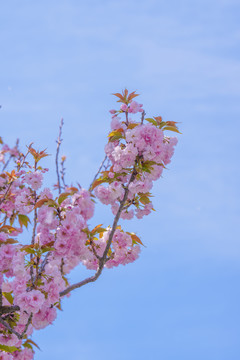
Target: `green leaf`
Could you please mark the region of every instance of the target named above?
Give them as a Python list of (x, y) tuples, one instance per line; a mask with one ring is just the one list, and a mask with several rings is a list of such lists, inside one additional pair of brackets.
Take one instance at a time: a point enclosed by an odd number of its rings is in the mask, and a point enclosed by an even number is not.
[(18, 216), (19, 223), (22, 229), (23, 224), (26, 228), (28, 227), (28, 223), (30, 223), (30, 218), (29, 220), (28, 216), (20, 214)]
[(149, 168), (150, 167), (147, 167), (143, 165), (142, 167), (142, 171), (149, 173), (151, 173), (151, 172)]
[(42, 254), (49, 251), (55, 251), (55, 248), (53, 247), (45, 247), (41, 249), (41, 252)]
[(20, 251), (24, 251), (28, 253), (35, 254), (35, 252), (34, 245), (27, 245), (23, 246), (20, 250)]
[(72, 194), (70, 193), (65, 192), (65, 193), (60, 194), (59, 198), (58, 199), (58, 203), (60, 206), (62, 202), (70, 195)]
[(163, 129), (164, 131), (167, 130), (179, 133), (179, 134), (183, 134), (178, 130), (179, 129), (173, 126), (165, 126)]
[(113, 142), (120, 139), (121, 138), (123, 138), (123, 135), (120, 133), (115, 135), (110, 137), (109, 140), (111, 142)]
[(24, 343), (23, 346), (23, 347), (28, 348), (33, 351), (33, 349), (32, 345), (28, 343)]
[(88, 236), (90, 232), (88, 229), (89, 228), (85, 228), (81, 230), (83, 232), (87, 234)]
[(11, 305), (13, 304), (13, 300), (12, 291), (10, 292), (2, 292), (2, 294), (8, 301)]
[(156, 126), (158, 125), (156, 121), (154, 119), (150, 118), (145, 118), (145, 120), (151, 123)]
[(129, 123), (128, 128), (128, 129), (132, 129), (140, 125), (139, 123)]
[(141, 196), (139, 200), (142, 204), (146, 205), (146, 204), (150, 203), (150, 199), (146, 196)]
[(121, 128), (114, 130), (108, 134), (108, 137), (112, 137), (120, 134), (121, 136), (124, 132), (125, 131)]
[(32, 340), (31, 339), (27, 339), (25, 343), (22, 345), (25, 346), (25, 344), (31, 344), (38, 348), (40, 350), (41, 350), (39, 346)]
[(15, 351), (20, 351), (20, 349), (14, 346), (8, 346), (0, 344), (0, 350), (10, 353), (13, 353)]

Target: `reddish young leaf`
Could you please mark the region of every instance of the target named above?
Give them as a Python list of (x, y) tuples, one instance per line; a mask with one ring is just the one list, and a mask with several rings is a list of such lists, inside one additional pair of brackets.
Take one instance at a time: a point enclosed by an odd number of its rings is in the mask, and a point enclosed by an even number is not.
[(134, 98), (140, 95), (135, 93), (137, 92), (135, 91), (131, 93), (130, 93), (128, 97), (128, 102), (129, 102)]
[(49, 199), (47, 198), (45, 198), (40, 200), (35, 204), (34, 209), (38, 208), (42, 206), (47, 202), (48, 202)]

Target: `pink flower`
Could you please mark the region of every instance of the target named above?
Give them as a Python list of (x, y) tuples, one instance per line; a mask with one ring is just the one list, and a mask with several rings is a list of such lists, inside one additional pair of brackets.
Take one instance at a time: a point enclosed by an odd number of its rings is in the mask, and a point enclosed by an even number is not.
[(20, 308), (21, 308), (27, 311), (29, 314), (32, 313), (34, 314), (38, 312), (42, 306), (45, 300), (45, 296), (38, 290), (31, 290), (33, 291), (21, 293), (20, 295), (16, 296), (16, 304), (20, 306)]
[(9, 353), (4, 352), (0, 350), (0, 360), (13, 360), (13, 355)]
[(42, 307), (38, 312), (34, 314), (33, 319), (33, 327), (38, 330), (44, 328), (50, 324), (54, 321), (57, 315), (57, 313), (56, 308), (44, 307)]
[(153, 205), (151, 202), (147, 204), (144, 207), (144, 209), (136, 209), (136, 216), (139, 220), (140, 219), (144, 216), (147, 215), (149, 215), (153, 207)]
[(122, 124), (120, 122), (121, 119), (118, 117), (116, 116), (112, 118), (111, 125), (111, 129), (114, 130), (118, 129), (122, 127)]
[(128, 110), (128, 106), (126, 104), (122, 104), (120, 107), (121, 110), (123, 111), (127, 111)]
[(25, 348), (23, 350), (19, 352), (19, 351), (14, 352), (13, 355), (13, 359), (16, 360), (32, 360), (34, 355), (33, 351), (31, 349)]
[(32, 173), (32, 172), (27, 173), (23, 179), (26, 183), (32, 187), (32, 189), (37, 190), (42, 186), (43, 175), (39, 171), (35, 171), (35, 172)]
[(77, 206), (77, 212), (80, 213), (85, 220), (88, 220), (93, 217), (94, 211), (94, 203), (91, 198), (89, 191), (88, 191), (85, 189), (81, 189), (79, 193), (74, 194), (72, 198), (72, 204), (73, 202), (74, 206)]
[(132, 113), (143, 112), (142, 105), (143, 107), (143, 105), (136, 102), (137, 101), (132, 101), (129, 108), (129, 113)]

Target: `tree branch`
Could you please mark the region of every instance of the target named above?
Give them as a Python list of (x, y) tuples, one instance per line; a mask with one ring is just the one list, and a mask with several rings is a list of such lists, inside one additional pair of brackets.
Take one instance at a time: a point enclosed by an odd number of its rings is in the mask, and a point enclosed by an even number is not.
[(20, 307), (16, 305), (12, 305), (14, 306), (1, 306), (0, 309), (0, 315), (7, 314), (9, 314), (20, 310)]
[(141, 121), (141, 126), (143, 124), (145, 115), (146, 115), (146, 112), (144, 111), (142, 112)]
[(9, 332), (14, 334), (19, 338), (17, 339), (21, 339), (21, 334), (20, 334), (14, 330), (11, 326), (0, 317), (0, 322), (8, 331), (9, 329)]
[[(22, 339), (26, 333), (28, 328), (31, 323), (33, 315), (33, 313), (32, 312), (29, 316), (28, 320), (22, 333), (21, 334), (16, 331), (1, 317), (0, 318), (0, 323), (11, 333), (15, 334), (18, 338), (18, 339)], [(8, 307), (10, 306), (4, 306), (0, 308), (0, 314), (9, 314), (20, 310), (20, 307), (16, 305), (15, 306)]]
[[(4, 202), (6, 198), (8, 193), (10, 190), (12, 185), (15, 180), (15, 179), (11, 181), (10, 182), (5, 193), (3, 197), (0, 201), (0, 205)], [(18, 172), (24, 164), (26, 158), (30, 151), (30, 149), (33, 143), (31, 143), (28, 148), (28, 150), (26, 154), (25, 154), (21, 163), (18, 167)]]
[(62, 160), (61, 163), (61, 168), (60, 172), (62, 181), (64, 188), (66, 188), (65, 177), (65, 170), (66, 170), (64, 166), (64, 161), (65, 163), (66, 158), (64, 155), (61, 160)]
[[(37, 224), (37, 209), (35, 207), (37, 200), (37, 194), (35, 190), (34, 192), (34, 223), (33, 227), (32, 236), (31, 245), (34, 245), (35, 241), (36, 228)], [(31, 265), (30, 269), (30, 273), (32, 284), (34, 287), (33, 276), (33, 265)], [(34, 168), (35, 172), (37, 167), (37, 162), (35, 161)], [(33, 256), (33, 254), (30, 254), (30, 259), (32, 262)]]
[(92, 186), (94, 182), (97, 178), (103, 167), (105, 162), (107, 159), (107, 155), (106, 155), (99, 168), (96, 174), (89, 187), (89, 191), (91, 191)]
[(121, 202), (117, 213), (115, 217), (109, 237), (103, 255), (99, 261), (99, 264), (98, 269), (94, 275), (80, 282), (71, 285), (60, 293), (60, 296), (63, 296), (67, 294), (73, 290), (89, 283), (92, 282), (96, 281), (101, 274), (105, 264), (108, 252), (110, 248), (113, 238), (118, 222), (129, 192), (129, 186), (131, 182), (133, 182), (137, 174), (135, 167), (134, 167), (129, 181), (128, 184), (125, 189), (124, 196)]
[(56, 159), (55, 161), (56, 165), (56, 171), (57, 175), (58, 185), (59, 195), (61, 192), (60, 176), (59, 172), (58, 161), (60, 146), (62, 141), (61, 137), (62, 133), (63, 121), (63, 117), (60, 122), (59, 131), (58, 139), (56, 140), (57, 144)]
[[(9, 164), (11, 160), (14, 156), (15, 155), (10, 155), (7, 161), (4, 165), (2, 169), (2, 172), (4, 172), (4, 171), (7, 167)], [(18, 151), (19, 139), (16, 140), (16, 141), (16, 143), (15, 147)]]
[(20, 334), (21, 340), (25, 334), (26, 333), (28, 328), (31, 323), (33, 315), (33, 313), (31, 313), (26, 324), (24, 329), (21, 335)]

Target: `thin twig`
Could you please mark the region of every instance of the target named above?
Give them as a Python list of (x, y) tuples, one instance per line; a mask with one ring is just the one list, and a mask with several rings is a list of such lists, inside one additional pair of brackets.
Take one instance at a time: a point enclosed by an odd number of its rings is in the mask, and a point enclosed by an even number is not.
[(128, 111), (125, 111), (126, 121), (126, 125), (128, 126), (129, 125), (128, 116)]
[(60, 172), (62, 181), (64, 188), (66, 188), (65, 177), (65, 170), (66, 170), (64, 166), (64, 161), (65, 163), (66, 158), (64, 155), (61, 160), (62, 160), (61, 163), (61, 168)]
[[(16, 334), (15, 335), (19, 338), (17, 339), (22, 339), (27, 331), (28, 328), (31, 323), (33, 315), (33, 313), (31, 313), (26, 324), (24, 329), (22, 333), (21, 334), (14, 330), (4, 319), (0, 317), (0, 322), (6, 329), (10, 331), (10, 333)], [(1, 312), (1, 308), (0, 310), (0, 314), (7, 313), (12, 313), (20, 310), (19, 306), (15, 305), (17, 306), (13, 306), (9, 307), (8, 308), (12, 310), (11, 311)], [(4, 308), (6, 308), (8, 307), (6, 305)]]
[[(4, 172), (4, 171), (7, 167), (9, 164), (11, 160), (14, 156), (15, 155), (10, 155), (8, 160), (7, 161), (4, 165), (2, 169), (2, 172)], [(19, 139), (16, 140), (16, 141), (15, 149), (16, 148), (18, 151)]]
[(26, 290), (28, 292), (32, 291), (32, 290), (34, 287), (34, 285), (39, 278), (41, 277), (46, 265), (47, 265), (48, 261), (48, 257), (50, 256), (52, 252), (48, 252), (43, 261), (41, 264), (40, 268), (38, 272), (35, 276), (33, 276), (31, 280), (32, 280), (32, 284), (29, 288), (28, 286)]
[(105, 162), (107, 159), (107, 155), (106, 155), (99, 168), (94, 178), (89, 187), (89, 191), (91, 191), (92, 186), (94, 182), (97, 178), (103, 167)]
[[(35, 241), (36, 230), (37, 222), (37, 209), (35, 207), (37, 200), (37, 194), (35, 190), (34, 192), (34, 223), (33, 227), (32, 236), (31, 245), (34, 245)], [(33, 265), (31, 265), (30, 269), (30, 273), (31, 277), (32, 285), (34, 285), (33, 278)], [(35, 161), (34, 168), (35, 172), (37, 167), (37, 162)], [(32, 252), (30, 255), (30, 259), (32, 263), (33, 256)]]
[(7, 161), (4, 165), (2, 169), (2, 172), (4, 172), (4, 171), (7, 167), (11, 160), (13, 156), (14, 155), (10, 155)]
[(146, 115), (146, 112), (144, 111), (142, 112), (141, 121), (141, 126), (143, 124), (145, 115)]
[(21, 334), (20, 334), (14, 330), (11, 326), (0, 317), (0, 322), (6, 329), (10, 331), (10, 333), (16, 334), (15, 335), (19, 338), (17, 339), (21, 339)]
[(101, 257), (97, 254), (96, 250), (92, 241), (90, 241), (91, 247), (93, 252), (95, 256), (98, 260), (101, 260)]
[(125, 189), (124, 196), (121, 202), (117, 213), (115, 217), (107, 243), (106, 247), (102, 256), (99, 262), (98, 270), (96, 272), (93, 276), (89, 277), (82, 281), (71, 285), (60, 293), (60, 296), (63, 296), (67, 294), (73, 290), (89, 283), (92, 282), (96, 281), (101, 274), (105, 263), (106, 261), (107, 255), (111, 245), (115, 231), (117, 227), (118, 222), (129, 192), (129, 187), (130, 183), (134, 181), (135, 178), (137, 173), (135, 168), (134, 168), (128, 184)]
[(57, 175), (58, 185), (59, 195), (61, 192), (60, 176), (59, 173), (58, 160), (60, 147), (62, 140), (61, 138), (62, 134), (63, 121), (63, 117), (60, 122), (59, 131), (59, 133), (58, 138), (56, 142), (57, 142), (56, 161), (56, 171)]
[[(14, 178), (9, 184), (5, 193), (3, 197), (0, 201), (0, 205), (4, 202), (6, 198), (8, 193), (10, 190), (12, 185), (15, 180)], [(21, 168), (24, 164), (25, 160), (27, 156), (30, 152), (30, 149), (33, 143), (31, 143), (28, 148), (28, 150), (26, 154), (25, 154), (21, 163), (18, 167), (18, 171), (20, 171)]]
[(31, 313), (26, 324), (24, 329), (21, 335), (20, 336), (22, 339), (23, 337), (27, 331), (28, 328), (31, 323), (33, 315), (33, 313)]

